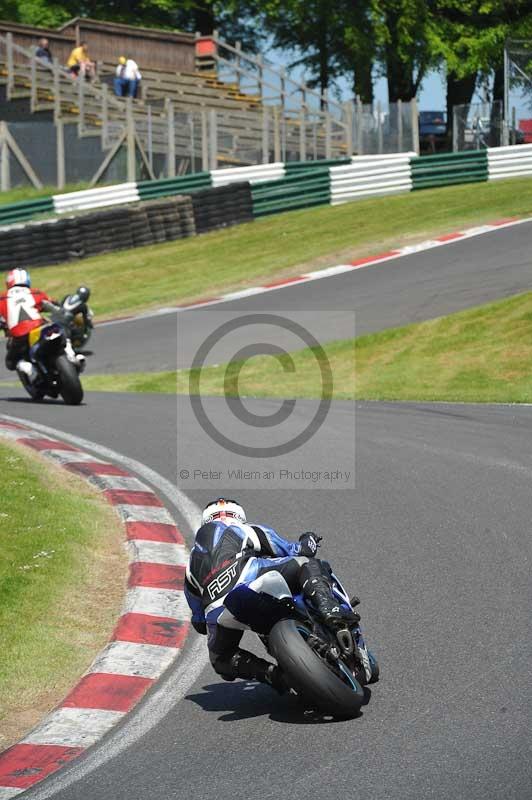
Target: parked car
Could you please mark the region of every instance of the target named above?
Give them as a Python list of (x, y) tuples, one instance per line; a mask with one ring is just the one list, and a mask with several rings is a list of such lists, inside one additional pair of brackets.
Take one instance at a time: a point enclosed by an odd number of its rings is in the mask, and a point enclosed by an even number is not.
[(419, 111), (419, 132), (420, 150), (433, 153), (446, 147), (447, 132), (446, 119), (446, 113), (442, 111)]

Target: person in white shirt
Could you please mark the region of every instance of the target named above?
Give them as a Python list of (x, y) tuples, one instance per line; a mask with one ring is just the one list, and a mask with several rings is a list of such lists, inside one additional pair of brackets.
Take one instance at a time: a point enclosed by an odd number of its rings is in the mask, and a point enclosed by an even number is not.
[(126, 58), (124, 77), (128, 84), (128, 96), (136, 98), (140, 82), (142, 77), (137, 64), (132, 58)]

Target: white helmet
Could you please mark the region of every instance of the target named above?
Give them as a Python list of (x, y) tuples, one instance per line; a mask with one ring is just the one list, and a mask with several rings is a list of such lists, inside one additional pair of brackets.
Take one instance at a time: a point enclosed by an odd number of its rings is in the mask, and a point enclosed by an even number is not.
[(222, 519), (231, 525), (231, 520), (235, 519), (242, 524), (246, 524), (246, 515), (244, 509), (236, 502), (232, 500), (224, 498), (219, 498), (207, 504), (202, 513), (202, 525), (214, 520)]

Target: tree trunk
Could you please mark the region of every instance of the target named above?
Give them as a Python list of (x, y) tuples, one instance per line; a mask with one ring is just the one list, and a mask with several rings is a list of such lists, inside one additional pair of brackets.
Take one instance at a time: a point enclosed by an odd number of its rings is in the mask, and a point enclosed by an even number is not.
[(387, 28), (390, 33), (390, 40), (386, 46), (386, 70), (388, 89), (389, 103), (394, 103), (399, 100), (406, 101), (411, 101), (415, 93), (413, 77), (413, 64), (409, 61), (402, 61), (399, 55), (399, 38), (397, 34), (399, 22), (399, 16), (394, 14), (389, 14), (387, 18)]
[[(453, 107), (459, 105), (469, 105), (475, 90), (477, 78), (476, 72), (463, 78), (456, 78), (452, 73), (448, 73), (447, 78), (447, 97), (446, 101), (447, 111), (447, 137), (451, 141), (453, 126)], [(458, 119), (458, 150), (464, 149), (465, 127), (466, 115), (460, 115)]]
[(202, 35), (211, 35), (216, 27), (214, 14), (212, 6), (209, 2), (202, 1), (200, 0), (193, 10), (195, 30), (197, 31)]
[(372, 104), (374, 99), (374, 93), (372, 73), (373, 65), (370, 59), (366, 58), (359, 61), (355, 57), (354, 62), (354, 72), (353, 89), (355, 97), (359, 96), (363, 104)]

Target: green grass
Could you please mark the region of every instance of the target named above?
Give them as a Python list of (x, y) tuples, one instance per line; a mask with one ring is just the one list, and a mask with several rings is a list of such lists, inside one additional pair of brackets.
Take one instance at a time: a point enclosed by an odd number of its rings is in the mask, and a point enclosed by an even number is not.
[(88, 183), (80, 183), (76, 184), (70, 184), (60, 191), (55, 187), (50, 186), (37, 189), (31, 186), (18, 187), (5, 192), (0, 192), (0, 207), (5, 204), (9, 204), (26, 200), (32, 200), (57, 194), (62, 193), (82, 190), (88, 188)]
[(109, 637), (123, 597), (125, 570), (122, 548), (122, 529), (116, 514), (87, 484), (21, 447), (0, 442), (0, 488), (2, 499), (0, 519), (0, 625), (2, 644), (0, 651), (0, 751), (33, 725), (65, 695)]
[(464, 227), (502, 217), (532, 215), (532, 179), (524, 178), (422, 191), (388, 198), (380, 198), (277, 215), (230, 229), (174, 242), (113, 253), (65, 265), (34, 270), (34, 283), (57, 297), (84, 282), (92, 288), (92, 306), (99, 318), (197, 299), (311, 269), (338, 263)]
[[(336, 399), (369, 399), (374, 400), (484, 402), (532, 402), (532, 293), (526, 293), (444, 317), (349, 340), (329, 343), (323, 347), (331, 366), (334, 386), (332, 396)], [(267, 356), (251, 358), (241, 370), (238, 392), (241, 396), (272, 397), (316, 397), (320, 394), (321, 381), (317, 358), (310, 349), (292, 353), (296, 373), (285, 372), (277, 360)], [(87, 389), (120, 391), (189, 392), (190, 371), (135, 374), (108, 376), (87, 376), (84, 382)], [(221, 396), (224, 392), (226, 365), (203, 368), (200, 375), (200, 390), (203, 395)], [(237, 394), (234, 384), (227, 394)]]

